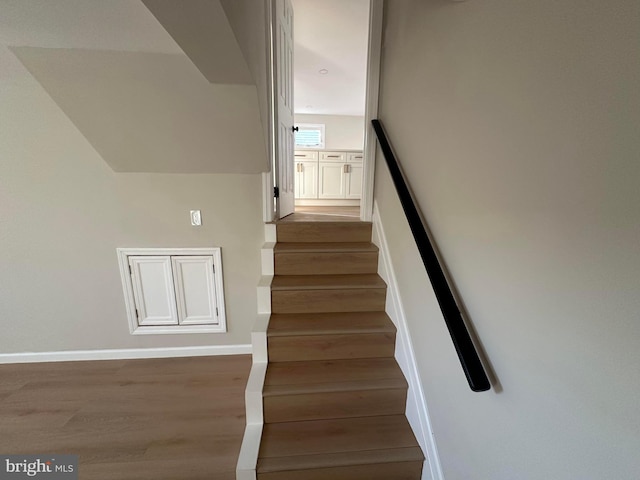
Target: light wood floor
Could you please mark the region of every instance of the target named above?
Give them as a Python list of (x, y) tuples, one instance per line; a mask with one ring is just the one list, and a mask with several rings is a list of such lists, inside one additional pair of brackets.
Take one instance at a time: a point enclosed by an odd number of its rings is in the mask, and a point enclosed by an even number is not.
[(360, 214), (360, 206), (295, 206), (295, 213), (284, 218), (280, 221), (358, 221)]
[(78, 454), (80, 459), (79, 477), (88, 480), (233, 480), (245, 423), (244, 392), (251, 364), (250, 355), (203, 357), (161, 359), (0, 365), (0, 451), (4, 454)]

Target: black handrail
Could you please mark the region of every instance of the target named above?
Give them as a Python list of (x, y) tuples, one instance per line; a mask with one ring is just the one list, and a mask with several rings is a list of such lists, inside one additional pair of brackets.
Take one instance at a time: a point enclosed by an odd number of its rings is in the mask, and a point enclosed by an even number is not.
[(384, 155), (400, 200), (431, 283), (458, 356), (471, 389), (477, 392), (489, 390), (490, 383), (465, 324), (458, 305), (441, 266), (420, 214), (414, 201), (406, 181), (381, 124), (379, 120), (372, 120), (372, 124), (378, 139), (380, 147)]

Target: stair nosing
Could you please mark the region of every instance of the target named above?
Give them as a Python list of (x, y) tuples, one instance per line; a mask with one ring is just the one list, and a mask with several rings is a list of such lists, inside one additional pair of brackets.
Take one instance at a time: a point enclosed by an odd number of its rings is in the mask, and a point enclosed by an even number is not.
[(332, 393), (365, 391), (384, 390), (407, 390), (409, 386), (405, 378), (388, 378), (381, 379), (341, 382), (327, 382), (303, 384), (275, 385), (265, 385), (263, 388), (263, 397), (272, 397), (296, 395)]
[(319, 330), (304, 330), (288, 329), (275, 331), (271, 330), (267, 330), (267, 337), (273, 337), (308, 336), (319, 336), (342, 335), (349, 335), (360, 334), (365, 335), (389, 333), (397, 333), (397, 329), (391, 323), (391, 326), (385, 327), (364, 327), (359, 329), (355, 328), (336, 329), (338, 328)]
[[(367, 273), (365, 274), (329, 274), (299, 275), (275, 275), (271, 281), (271, 292), (285, 291), (305, 290), (350, 290), (373, 289), (386, 289), (387, 285), (381, 277), (375, 273)], [(286, 284), (282, 285), (278, 282), (291, 282), (297, 280), (302, 284)], [(321, 283), (313, 283), (314, 279)], [(334, 283), (326, 283), (327, 279)]]
[(282, 253), (291, 254), (324, 253), (379, 253), (379, 248), (371, 242), (292, 242), (277, 242), (274, 248), (275, 255)]

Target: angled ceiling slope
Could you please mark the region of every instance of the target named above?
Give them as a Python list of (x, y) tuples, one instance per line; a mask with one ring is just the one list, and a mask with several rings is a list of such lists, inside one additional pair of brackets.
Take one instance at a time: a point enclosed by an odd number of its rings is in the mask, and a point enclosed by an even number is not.
[(254, 81), (238, 43), (221, 4), (219, 0), (190, 0), (186, 2), (178, 2), (174, 0), (142, 0), (144, 4), (210, 83), (219, 84), (230, 84), (253, 85)]
[(213, 85), (206, 80), (185, 55), (175, 54), (24, 47), (11, 47), (14, 53), (115, 172), (200, 173), (258, 173), (268, 168), (262, 140), (255, 87), (243, 85)]

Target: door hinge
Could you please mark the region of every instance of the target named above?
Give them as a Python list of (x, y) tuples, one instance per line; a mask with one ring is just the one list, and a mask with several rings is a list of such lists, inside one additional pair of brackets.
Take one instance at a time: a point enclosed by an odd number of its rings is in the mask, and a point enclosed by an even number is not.
[(274, 196), (275, 198), (279, 198), (280, 194), (279, 193), (279, 188), (280, 187), (276, 186), (274, 188)]

